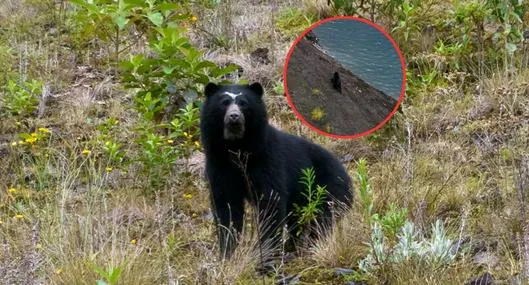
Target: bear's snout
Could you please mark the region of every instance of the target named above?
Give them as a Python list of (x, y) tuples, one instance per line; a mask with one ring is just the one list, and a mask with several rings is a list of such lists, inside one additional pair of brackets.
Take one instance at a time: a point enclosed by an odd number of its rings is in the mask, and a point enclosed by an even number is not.
[(231, 104), (228, 108), (225, 115), (224, 119), (224, 123), (227, 124), (244, 124), (244, 116), (237, 104)]
[(232, 122), (236, 122), (240, 117), (241, 116), (237, 113), (233, 113), (229, 114), (229, 120)]
[(226, 111), (224, 118), (224, 139), (229, 140), (233, 140), (240, 139), (244, 136), (245, 126), (245, 119), (244, 115), (241, 111), (237, 104), (231, 104)]

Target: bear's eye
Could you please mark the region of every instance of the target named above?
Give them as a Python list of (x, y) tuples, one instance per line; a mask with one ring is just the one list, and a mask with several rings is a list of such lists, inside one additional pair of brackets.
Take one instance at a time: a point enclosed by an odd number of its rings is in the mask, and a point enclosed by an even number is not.
[(243, 107), (247, 106), (248, 103), (245, 101), (239, 101), (238, 104), (239, 106)]
[(221, 103), (222, 105), (227, 106), (231, 103), (231, 100), (227, 98), (226, 98), (222, 100)]

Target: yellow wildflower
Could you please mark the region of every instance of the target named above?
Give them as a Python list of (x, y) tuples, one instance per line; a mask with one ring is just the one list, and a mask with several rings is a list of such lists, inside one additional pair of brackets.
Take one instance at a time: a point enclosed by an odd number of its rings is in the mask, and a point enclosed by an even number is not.
[(173, 140), (169, 139), (167, 141), (168, 144), (172, 144), (175, 142)]
[(23, 140), (19, 140), (18, 143), (20, 145), (24, 145), (25, 143)]
[(26, 137), (25, 142), (32, 144), (34, 144), (37, 140), (37, 138), (33, 136), (29, 138), (27, 138)]
[(187, 132), (183, 132), (183, 136), (186, 137), (190, 136), (189, 135)]
[(135, 239), (133, 239), (129, 242), (134, 245), (137, 243), (137, 240)]
[(31, 132), (31, 137), (37, 137), (37, 135), (34, 131), (32, 134)]
[(62, 269), (60, 268), (59, 268), (54, 272), (58, 275), (62, 273)]
[(114, 169), (112, 167), (108, 166), (107, 168), (106, 166), (106, 171), (109, 172), (110, 172)]
[(43, 248), (42, 244), (38, 243), (36, 245), (37, 250), (38, 249), (42, 249)]
[(38, 128), (38, 131), (42, 133), (50, 133), (50, 130), (48, 128), (40, 127), (42, 128)]
[(14, 217), (18, 219), (20, 219), (24, 218), (24, 215), (20, 214), (16, 214)]
[(199, 19), (195, 16), (193, 16), (192, 15), (191, 20), (193, 23), (197, 21)]
[(198, 216), (197, 215), (196, 213), (192, 213), (192, 217), (194, 218)]
[(3, 224), (2, 220), (1, 222), (0, 220), (0, 225)]
[(183, 197), (187, 199), (191, 199), (193, 197), (192, 194), (188, 193), (184, 194)]
[(195, 141), (194, 143), (196, 147), (200, 147), (200, 142), (199, 141)]
[(91, 154), (91, 151), (87, 149), (84, 149), (82, 152), (82, 154), (87, 156)]
[(9, 188), (8, 191), (10, 193), (14, 193), (18, 191), (14, 188)]

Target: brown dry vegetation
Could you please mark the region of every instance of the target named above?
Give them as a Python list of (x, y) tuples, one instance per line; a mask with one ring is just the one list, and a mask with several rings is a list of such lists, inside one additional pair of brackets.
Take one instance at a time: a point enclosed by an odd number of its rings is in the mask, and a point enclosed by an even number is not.
[[(347, 13), (320, 0), (288, 1), (221, 1), (212, 8), (199, 1), (189, 6), (199, 20), (188, 24), (187, 35), (195, 46), (205, 52), (205, 57), (219, 64), (231, 62), (244, 67), (243, 78), (263, 83), (267, 90), (266, 100), (272, 123), (287, 132), (306, 137), (344, 158), (347, 169), (355, 181), (355, 197), (359, 197), (356, 160), (367, 159), (375, 213), (385, 214), (392, 204), (408, 210), (408, 217), (423, 236), (428, 236), (432, 224), (438, 219), (442, 220), (451, 240), (461, 242), (462, 251), (450, 265), (435, 268), (421, 262), (385, 263), (369, 274), (361, 274), (357, 264), (369, 253), (372, 229), (365, 217), (363, 204), (357, 198), (353, 208), (326, 238), (304, 248), (292, 262), (279, 264), (272, 276), (259, 276), (255, 269), (261, 259), (255, 246), (254, 225), (248, 220), (245, 238), (230, 262), (219, 259), (205, 181), (202, 176), (203, 159), (199, 150), (179, 158), (165, 175), (163, 186), (150, 184), (140, 162), (133, 160), (141, 150), (137, 145), (139, 116), (131, 106), (133, 92), (121, 84), (113, 69), (112, 50), (107, 43), (94, 39), (85, 44), (71, 27), (71, 6), (63, 0), (6, 0), (0, 2), (0, 84), (7, 86), (7, 79), (38, 79), (51, 89), (43, 115), (0, 115), (0, 284), (93, 284), (99, 279), (111, 284), (101, 271), (120, 270), (119, 284), (273, 284), (281, 276), (297, 276), (302, 284), (344, 284), (345, 280), (363, 280), (369, 284), (461, 284), (485, 272), (491, 273), (499, 284), (526, 284), (529, 276), (529, 219), (526, 206), (529, 200), (529, 57), (527, 43), (515, 42), (518, 48), (511, 57), (500, 47), (493, 51), (483, 49), (492, 46), (492, 35), (503, 25), (488, 20), (482, 30), (470, 30), (467, 35), (472, 41), (469, 50), (442, 53), (434, 48), (440, 39), (461, 33), (463, 25), (453, 21), (456, 1), (429, 0), (405, 19), (405, 27), (395, 28), (393, 16), (368, 6), (355, 12), (385, 26), (403, 50), (409, 68), (408, 89), (402, 108), (387, 125), (371, 136), (351, 141), (332, 139), (315, 134), (297, 120), (289, 108), (280, 88), (282, 66), (290, 44), (303, 28), (322, 17)], [(127, 166), (110, 168), (101, 146), (105, 139), (100, 128), (110, 118), (118, 119), (117, 127), (108, 135), (121, 142), (128, 161)], [(32, 146), (18, 144), (21, 133), (37, 133), (42, 126), (51, 131)], [(269, 64), (254, 62), (248, 54), (259, 47), (269, 48)], [(144, 42), (138, 41), (120, 57), (145, 51)], [(351, 268), (357, 272), (345, 277), (334, 274), (335, 267)], [(0, 111), (5, 107), (6, 88), (0, 85)], [(452, 19), (451, 25), (441, 24)]]

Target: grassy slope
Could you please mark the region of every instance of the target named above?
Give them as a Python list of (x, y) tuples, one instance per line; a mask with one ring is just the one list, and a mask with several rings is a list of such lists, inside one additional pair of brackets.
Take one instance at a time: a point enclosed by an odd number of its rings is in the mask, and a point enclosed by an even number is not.
[[(0, 134), (3, 162), (0, 167), (0, 283), (92, 284), (101, 277), (95, 267), (122, 269), (120, 284), (194, 284), (254, 284), (259, 279), (253, 270), (257, 257), (249, 239), (240, 247), (233, 262), (218, 261), (205, 182), (200, 177), (200, 163), (192, 159), (181, 162), (175, 166), (165, 188), (155, 193), (149, 191), (135, 163), (126, 169), (105, 171), (105, 162), (98, 159), (96, 152), (83, 156), (80, 151), (93, 148), (100, 132), (94, 127), (108, 117), (119, 118), (119, 130), (114, 135), (124, 140), (133, 141), (136, 118), (127, 107), (127, 93), (98, 68), (104, 61), (106, 50), (86, 47), (82, 53), (67, 46), (72, 37), (43, 24), (64, 19), (64, 15), (51, 13), (46, 1), (5, 1), (0, 4), (0, 20), (5, 24), (0, 50), (12, 49), (0, 57), (3, 66), (14, 66), (5, 71), (42, 79), (52, 85), (54, 97), (44, 117), (27, 119), (5, 118), (0, 122)], [(274, 123), (289, 132), (308, 137), (341, 155), (368, 159), (376, 212), (384, 212), (391, 202), (409, 209), (411, 219), (420, 227), (426, 229), (437, 218), (444, 219), (454, 240), (460, 236), (494, 260), (478, 265), (473, 254), (469, 254), (444, 271), (426, 271), (418, 263), (384, 268), (370, 281), (376, 283), (388, 280), (393, 284), (459, 284), (480, 272), (489, 271), (498, 279), (508, 280), (523, 271), (523, 226), (528, 223), (522, 206), (525, 202), (517, 186), (520, 158), (527, 153), (529, 126), (529, 106), (527, 57), (520, 57), (513, 70), (507, 71), (493, 64), (483, 63), (486, 70), (476, 83), (468, 83), (469, 75), (478, 74), (477, 67), (466, 72), (446, 72), (434, 83), (415, 88), (403, 103), (403, 110), (390, 122), (401, 130), (393, 134), (381, 130), (378, 138), (349, 141), (333, 140), (316, 135), (300, 124), (288, 109), (283, 97), (270, 91), (267, 100)], [(199, 11), (199, 23), (207, 30), (223, 29), (231, 37), (238, 33), (239, 39), (228, 51), (212, 50), (208, 56), (219, 61), (230, 60), (244, 65), (247, 78), (261, 81), (270, 89), (279, 78), (284, 57), (291, 39), (283, 37), (273, 24), (285, 3), (275, 2), (265, 6), (228, 2), (216, 11)], [(310, 284), (339, 282), (329, 269), (336, 266), (353, 267), (366, 255), (369, 232), (362, 218), (362, 207), (357, 203), (331, 237), (317, 244), (289, 265), (278, 268), (289, 273), (301, 273), (302, 280)], [(18, 133), (29, 132), (42, 125), (52, 130), (52, 139), (38, 146), (44, 155), (38, 156), (25, 155), (9, 146)], [(253, 48), (267, 46), (271, 52), (272, 66), (252, 66), (246, 56)], [(191, 36), (197, 45), (205, 47), (208, 40), (197, 29)], [(421, 51), (427, 57), (430, 51), (425, 38), (412, 42), (425, 48)], [(355, 165), (352, 161), (346, 165), (353, 177)], [(304, 8), (321, 10), (322, 4)]]

